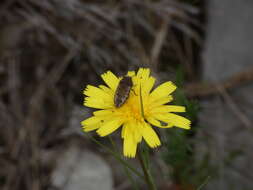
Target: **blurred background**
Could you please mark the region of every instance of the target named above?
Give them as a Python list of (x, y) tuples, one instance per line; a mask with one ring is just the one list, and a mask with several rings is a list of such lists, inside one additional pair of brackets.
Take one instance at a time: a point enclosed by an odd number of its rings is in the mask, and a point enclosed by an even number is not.
[[(0, 6), (0, 189), (7, 190), (80, 190), (126, 190), (133, 189), (120, 163), (103, 148), (92, 141), (81, 130), (80, 121), (90, 116), (92, 110), (84, 108), (82, 91), (87, 84), (97, 85), (102, 83), (100, 75), (109, 69), (118, 75), (123, 75), (129, 70), (135, 70), (140, 67), (149, 67), (159, 83), (170, 80), (177, 84), (178, 90), (174, 93), (175, 99), (173, 103), (186, 106), (187, 112), (184, 116), (192, 120), (192, 129), (188, 131), (174, 128), (158, 131), (163, 143), (162, 147), (151, 151), (152, 170), (159, 190), (193, 190), (197, 189), (236, 190), (253, 190), (253, 167), (252, 163), (253, 153), (253, 127), (252, 123), (253, 111), (253, 51), (253, 1), (225, 0), (95, 0), (2, 0)], [(94, 132), (90, 134), (100, 142), (110, 148), (110, 144), (108, 138), (98, 138)], [(119, 134), (112, 135), (120, 152), (122, 144)], [(144, 189), (148, 188), (137, 177), (133, 179)], [(129, 161), (138, 168), (138, 163), (134, 160)]]

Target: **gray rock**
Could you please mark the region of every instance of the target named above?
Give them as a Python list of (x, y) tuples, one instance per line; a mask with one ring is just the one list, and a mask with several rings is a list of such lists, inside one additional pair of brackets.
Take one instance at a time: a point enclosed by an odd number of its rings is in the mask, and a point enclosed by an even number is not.
[(52, 181), (53, 185), (62, 190), (97, 190), (101, 189), (106, 190), (113, 190), (113, 183), (111, 170), (107, 163), (99, 156), (96, 154), (87, 150), (83, 151), (76, 147), (72, 146), (66, 150), (59, 160), (56, 168), (52, 176)]
[[(210, 176), (211, 180), (204, 189), (208, 189), (224, 190), (229, 189), (242, 190), (253, 189), (253, 185), (252, 181), (253, 177), (252, 153), (253, 145), (253, 135), (252, 131), (253, 127), (253, 113), (252, 109), (253, 105), (252, 97), (253, 93), (253, 87), (252, 83), (230, 91), (229, 94), (238, 111), (246, 117), (250, 123), (250, 126), (245, 126), (245, 124), (239, 116), (233, 109), (230, 103), (227, 102), (217, 96), (212, 99), (201, 102), (203, 110), (199, 117), (201, 125), (205, 127), (198, 134), (202, 139), (203, 137), (207, 140), (199, 142), (199, 149), (200, 155), (209, 152), (211, 157), (211, 164), (216, 166), (218, 176)], [(242, 1), (234, 0), (213, 0), (208, 2), (208, 17), (207, 36), (203, 58), (204, 62), (203, 71), (204, 71), (203, 80), (217, 82), (226, 79), (236, 73), (253, 67), (253, 26), (252, 22), (253, 18), (253, 0), (247, 0)], [(236, 156), (230, 156), (237, 151), (241, 152)]]
[(253, 18), (253, 0), (246, 0), (242, 1), (236, 0), (213, 0), (208, 2), (208, 15), (207, 36), (204, 55), (203, 58), (205, 63), (204, 70), (204, 79), (217, 80), (224, 79), (239, 71), (245, 70), (248, 66), (253, 66), (253, 48), (253, 40), (252, 36), (253, 32), (253, 26), (252, 22)]
[(71, 115), (68, 126), (66, 129), (65, 128), (61, 135), (65, 136), (72, 135), (78, 135), (83, 136), (82, 126), (81, 125), (81, 121), (85, 120), (86, 119), (91, 116), (90, 109), (84, 106), (73, 105), (71, 112)]

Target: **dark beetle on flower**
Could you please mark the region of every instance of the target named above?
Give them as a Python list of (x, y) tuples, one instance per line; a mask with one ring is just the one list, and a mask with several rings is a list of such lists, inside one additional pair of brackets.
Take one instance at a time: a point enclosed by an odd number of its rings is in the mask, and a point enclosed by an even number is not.
[(132, 78), (128, 76), (124, 76), (120, 81), (117, 88), (115, 92), (114, 99), (114, 103), (115, 107), (119, 108), (120, 107), (125, 103), (128, 98), (133, 85)]

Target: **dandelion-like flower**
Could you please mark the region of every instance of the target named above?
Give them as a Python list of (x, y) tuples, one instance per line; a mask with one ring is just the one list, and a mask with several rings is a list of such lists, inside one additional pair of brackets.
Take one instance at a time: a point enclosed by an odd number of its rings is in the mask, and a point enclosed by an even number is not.
[(150, 75), (150, 69), (140, 68), (137, 73), (133, 71), (128, 72), (127, 76), (131, 77), (132, 81), (132, 85), (128, 95), (125, 102), (119, 107), (115, 105), (115, 92), (116, 92), (120, 81), (123, 77), (118, 77), (109, 71), (101, 75), (107, 86), (101, 84), (97, 87), (88, 84), (84, 92), (85, 98), (84, 105), (88, 107), (99, 109), (99, 110), (93, 112), (93, 116), (81, 122), (84, 132), (88, 132), (94, 130), (102, 137), (106, 136), (112, 133), (120, 127), (122, 127), (121, 136), (123, 139), (123, 154), (127, 157), (135, 157), (138, 143), (140, 143), (143, 138), (152, 149), (161, 145), (159, 138), (152, 127), (153, 126), (161, 128), (169, 128), (174, 126), (186, 129), (190, 129), (190, 121), (183, 117), (175, 114), (172, 112), (185, 112), (185, 106), (168, 105), (173, 99), (171, 93), (177, 88), (173, 83), (169, 81), (162, 84), (153, 90), (152, 90), (155, 83), (155, 78)]

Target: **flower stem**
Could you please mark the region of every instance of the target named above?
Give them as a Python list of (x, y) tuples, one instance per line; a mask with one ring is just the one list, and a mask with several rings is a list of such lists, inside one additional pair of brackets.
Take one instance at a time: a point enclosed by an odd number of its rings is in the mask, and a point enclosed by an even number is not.
[[(139, 189), (134, 179), (133, 178), (133, 177), (129, 171), (129, 170), (125, 164), (122, 164), (126, 175), (130, 181), (134, 189), (135, 190), (139, 190)], [(112, 145), (115, 152), (119, 152), (117, 150), (117, 148), (112, 138), (110, 136), (108, 137)]]
[(144, 152), (140, 150), (138, 150), (138, 158), (140, 162), (144, 175), (146, 181), (148, 185), (150, 190), (157, 190), (156, 185), (154, 183), (152, 175), (151, 176), (150, 170), (147, 165), (147, 163), (145, 163), (144, 156), (145, 158)]
[(113, 157), (119, 161), (120, 163), (124, 165), (131, 171), (135, 174), (142, 179), (144, 179), (144, 176), (141, 175), (139, 171), (138, 171), (132, 166), (125, 161), (120, 155), (109, 148), (98, 141), (93, 137), (87, 134), (86, 134), (88, 137), (89, 138), (97, 144), (99, 145), (110, 153), (111, 153)]

